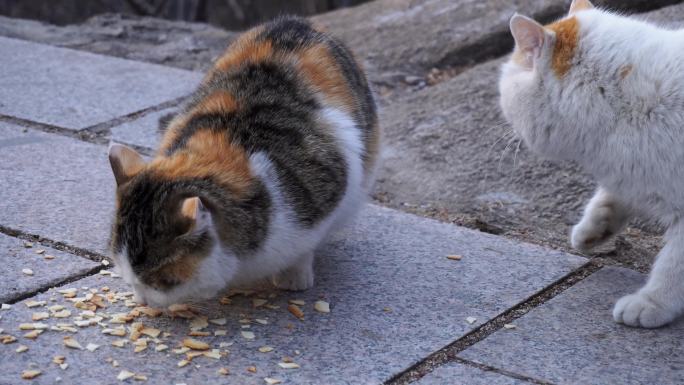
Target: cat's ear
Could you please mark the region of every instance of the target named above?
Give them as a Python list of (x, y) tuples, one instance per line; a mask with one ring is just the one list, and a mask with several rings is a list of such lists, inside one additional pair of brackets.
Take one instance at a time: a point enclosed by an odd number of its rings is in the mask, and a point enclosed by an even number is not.
[(210, 218), (210, 212), (206, 208), (199, 197), (191, 197), (184, 199), (181, 205), (181, 214), (192, 221), (191, 231), (194, 231), (198, 229), (203, 228), (209, 224)]
[(516, 13), (510, 20), (510, 29), (515, 41), (517, 48), (522, 55), (523, 64), (527, 69), (532, 69), (534, 65), (534, 60), (540, 57), (546, 36), (544, 27), (532, 19)]
[(145, 167), (145, 162), (141, 155), (137, 153), (134, 149), (124, 145), (112, 143), (109, 148), (109, 154), (108, 156), (117, 185), (121, 186), (127, 182)]
[(594, 5), (588, 0), (573, 0), (570, 7), (569, 11), (569, 15), (573, 15), (577, 12), (584, 10), (589, 10), (594, 8)]
[(201, 201), (199, 197), (184, 198), (181, 208), (181, 211), (184, 216), (192, 220), (196, 220), (201, 214), (201, 212), (204, 208)]

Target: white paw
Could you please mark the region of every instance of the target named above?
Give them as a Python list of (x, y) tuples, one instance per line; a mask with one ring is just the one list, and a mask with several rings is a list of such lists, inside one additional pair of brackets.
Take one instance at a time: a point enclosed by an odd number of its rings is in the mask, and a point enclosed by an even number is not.
[(571, 235), (571, 244), (573, 248), (582, 251), (587, 251), (603, 243), (612, 237), (614, 233), (611, 229), (607, 221), (601, 221), (595, 222), (582, 220), (582, 221), (573, 227)]
[(312, 266), (298, 266), (284, 271), (273, 277), (272, 281), (277, 288), (285, 290), (298, 291), (306, 290), (314, 286), (314, 274)]
[(635, 327), (652, 328), (656, 328), (667, 324), (674, 320), (677, 316), (676, 312), (664, 307), (656, 302), (646, 294), (642, 292), (637, 293), (625, 296), (618, 300), (613, 311), (613, 317), (616, 322)]

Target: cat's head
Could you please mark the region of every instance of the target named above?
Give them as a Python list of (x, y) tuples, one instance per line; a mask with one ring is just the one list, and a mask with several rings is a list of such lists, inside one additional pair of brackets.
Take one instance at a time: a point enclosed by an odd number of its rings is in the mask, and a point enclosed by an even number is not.
[(162, 307), (188, 300), (206, 299), (215, 296), (227, 283), (219, 271), (217, 257), (218, 242), (210, 211), (206, 208), (201, 199), (189, 184), (166, 177), (156, 169), (148, 165), (136, 151), (126, 146), (114, 144), (109, 149), (109, 158), (117, 185), (116, 200), (116, 212), (112, 227), (111, 242), (112, 257), (120, 274), (134, 289), (138, 301), (157, 307)]
[(613, 72), (619, 72), (619, 68), (600, 68), (590, 59), (595, 52), (586, 51), (587, 45), (582, 36), (583, 27), (599, 17), (618, 17), (596, 8), (587, 0), (574, 0), (567, 16), (551, 24), (544, 26), (529, 18), (518, 14), (514, 15), (510, 22), (510, 28), (515, 41), (515, 49), (509, 60), (503, 65), (499, 84), (501, 108), (506, 119), (532, 150), (548, 158), (577, 160), (579, 149), (588, 143), (579, 143), (588, 139), (588, 132), (600, 130), (609, 109), (600, 110), (605, 106), (605, 90), (602, 86), (603, 81), (612, 81)]

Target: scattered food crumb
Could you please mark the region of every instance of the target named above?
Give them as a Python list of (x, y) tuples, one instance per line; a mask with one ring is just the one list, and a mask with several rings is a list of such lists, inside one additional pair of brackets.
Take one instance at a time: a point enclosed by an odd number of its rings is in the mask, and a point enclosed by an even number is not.
[(135, 376), (135, 373), (131, 372), (127, 370), (122, 370), (117, 376), (117, 380), (122, 381), (124, 381)]
[(32, 300), (25, 302), (26, 306), (30, 308), (47, 305), (46, 304), (46, 301), (39, 301)]
[(66, 356), (56, 355), (58, 356), (54, 356), (52, 360), (53, 363), (60, 365), (64, 363), (66, 358), (64, 357)]
[(449, 255), (448, 254), (447, 259), (452, 260), (460, 261), (462, 258), (462, 256), (460, 255)]
[(190, 338), (187, 338), (183, 340), (183, 346), (195, 350), (208, 350), (210, 347), (207, 343)]
[(46, 312), (38, 312), (32, 314), (32, 320), (34, 321), (38, 321), (49, 318), (50, 316), (50, 314)]
[(34, 273), (33, 270), (32, 270), (28, 268), (24, 268), (23, 270), (22, 268), (22, 273), (29, 276), (33, 276)]
[(280, 384), (282, 381), (278, 379), (267, 377), (265, 377), (264, 380), (268, 385), (273, 385)]
[(295, 304), (289, 304), (287, 308), (289, 312), (299, 319), (302, 320), (304, 319), (304, 314), (300, 307), (299, 306)]
[(15, 351), (15, 352), (20, 353), (24, 352), (28, 350), (28, 347), (24, 345), (19, 345)]
[(249, 366), (247, 367), (247, 371), (248, 371), (252, 373), (256, 373), (257, 371), (257, 370), (256, 366)]
[(225, 367), (222, 367), (218, 369), (217, 373), (221, 375), (229, 375), (230, 373), (229, 369)]
[(258, 348), (258, 351), (262, 353), (266, 353), (270, 352), (274, 350), (274, 348), (269, 346), (263, 346)]
[(476, 319), (478, 318), (470, 316), (472, 317), (466, 317), (466, 322), (469, 324), (473, 324), (478, 320)]
[(242, 337), (248, 340), (252, 340), (255, 339), (255, 335), (253, 332), (249, 331), (241, 331), (241, 333)]
[(90, 343), (88, 345), (87, 343), (86, 349), (91, 352), (93, 352), (99, 348), (101, 346), (96, 344)]
[(182, 360), (177, 363), (177, 366), (182, 368), (183, 367), (184, 367), (190, 363), (190, 361), (186, 360)]
[(504, 329), (516, 329), (517, 327), (516, 325), (512, 324), (505, 324), (503, 325)]
[(256, 298), (252, 300), (252, 304), (254, 308), (257, 308), (266, 305), (268, 302), (268, 300)]
[(319, 312), (322, 313), (330, 313), (330, 306), (328, 302), (320, 300), (319, 300), (314, 303), (314, 309)]
[(74, 349), (78, 349), (82, 350), (83, 348), (79, 343), (79, 342), (72, 337), (68, 336), (63, 338), (63, 344), (67, 347)]
[(39, 376), (42, 372), (39, 370), (24, 370), (22, 373), (21, 378), (24, 379), (33, 379)]
[(284, 369), (297, 369), (301, 367), (297, 364), (293, 362), (281, 362), (277, 364)]
[(220, 319), (215, 319), (209, 320), (209, 322), (216, 325), (223, 326), (227, 324), (227, 322), (226, 318), (218, 318)]

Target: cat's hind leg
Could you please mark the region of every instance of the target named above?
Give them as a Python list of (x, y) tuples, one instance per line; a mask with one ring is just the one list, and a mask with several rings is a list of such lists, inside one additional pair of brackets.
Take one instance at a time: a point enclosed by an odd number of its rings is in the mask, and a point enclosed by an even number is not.
[(599, 188), (586, 207), (582, 219), (572, 228), (571, 241), (572, 247), (578, 250), (587, 251), (605, 242), (618, 233), (625, 227), (632, 216), (632, 210), (615, 196), (603, 188)]
[(306, 290), (314, 286), (314, 273), (313, 268), (314, 256), (314, 252), (310, 251), (301, 256), (293, 265), (277, 274), (272, 279), (273, 284), (280, 289), (296, 291)]
[(628, 295), (618, 300), (614, 308), (613, 314), (615, 321), (631, 326), (649, 328), (659, 327), (669, 323), (684, 312), (684, 222), (670, 228), (666, 235), (667, 243), (658, 255), (655, 262), (646, 285), (634, 294)]

